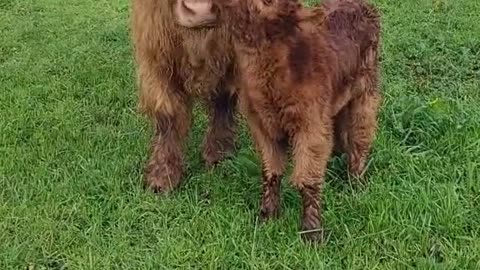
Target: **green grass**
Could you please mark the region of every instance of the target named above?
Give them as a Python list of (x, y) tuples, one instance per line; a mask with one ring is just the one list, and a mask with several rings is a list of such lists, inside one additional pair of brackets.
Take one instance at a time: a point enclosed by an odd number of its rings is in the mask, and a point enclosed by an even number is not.
[(300, 204), (298, 195), (285, 178), (282, 199), (283, 214), (279, 220), (258, 228), (255, 223), (260, 190), (258, 161), (245, 128), (241, 130), (238, 154), (212, 171), (205, 170), (201, 165), (198, 146), (202, 138), (206, 123), (204, 111), (197, 109), (195, 126), (188, 143), (187, 173), (183, 186), (173, 195), (158, 197), (141, 188), (142, 171), (152, 130), (145, 119), (136, 112), (136, 88), (128, 29), (129, 4), (127, 0), (0, 0), (0, 269), (240, 269), (480, 269), (480, 81), (480, 0), (375, 0), (383, 20), (382, 81), (385, 98), (380, 117), (380, 128), (371, 158), (369, 187), (364, 190), (352, 189), (343, 177), (344, 163), (338, 159), (331, 161), (326, 186), (326, 225), (331, 233), (327, 244), (318, 248), (305, 246), (297, 233)]

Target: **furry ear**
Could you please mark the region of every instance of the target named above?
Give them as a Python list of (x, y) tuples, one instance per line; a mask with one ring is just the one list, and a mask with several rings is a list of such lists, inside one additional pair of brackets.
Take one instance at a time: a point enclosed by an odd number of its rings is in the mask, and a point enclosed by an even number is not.
[(280, 9), (284, 15), (292, 15), (296, 13), (301, 7), (302, 5), (300, 1), (298, 0), (278, 0)]

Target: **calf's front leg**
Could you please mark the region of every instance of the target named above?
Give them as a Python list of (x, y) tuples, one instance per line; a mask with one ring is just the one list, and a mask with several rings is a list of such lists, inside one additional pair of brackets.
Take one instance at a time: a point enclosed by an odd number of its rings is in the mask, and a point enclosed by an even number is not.
[(267, 135), (262, 129), (260, 121), (254, 116), (247, 116), (247, 122), (255, 143), (256, 149), (262, 160), (262, 187), (259, 217), (260, 222), (264, 223), (271, 219), (280, 216), (280, 205), (281, 179), (284, 173), (287, 158), (286, 151), (286, 143), (276, 138), (273, 138)]
[(305, 130), (298, 133), (294, 139), (294, 147), (293, 152), (295, 165), (292, 176), (292, 181), (294, 185), (300, 192), (302, 199), (301, 231), (303, 241), (322, 242), (324, 238), (323, 232), (322, 215), (322, 201), (321, 196), (327, 164), (327, 162), (331, 154), (333, 146), (333, 135), (330, 127), (326, 125), (319, 124), (311, 130)]

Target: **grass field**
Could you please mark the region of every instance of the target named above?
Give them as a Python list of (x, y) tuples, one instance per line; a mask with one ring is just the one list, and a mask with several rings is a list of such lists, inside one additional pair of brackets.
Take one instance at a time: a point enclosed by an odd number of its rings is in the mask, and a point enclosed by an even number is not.
[(136, 86), (128, 30), (129, 2), (125, 0), (0, 0), (0, 269), (346, 269), (480, 269), (480, 97), (480, 0), (374, 0), (383, 16), (382, 87), (385, 97), (380, 117), (380, 128), (371, 158), (369, 188), (362, 190), (353, 189), (343, 176), (344, 164), (339, 158), (331, 161), (326, 186), (326, 226), (331, 232), (327, 244), (317, 248), (304, 245), (297, 234), (300, 202), (297, 193), (285, 178), (282, 198), (283, 216), (266, 226), (255, 226), (260, 187), (258, 162), (245, 127), (241, 131), (237, 155), (209, 172), (201, 166), (198, 147), (207, 122), (202, 108), (197, 108), (194, 128), (188, 143), (187, 173), (184, 184), (175, 194), (159, 197), (144, 191), (141, 185), (142, 171), (152, 130), (146, 120), (136, 112)]

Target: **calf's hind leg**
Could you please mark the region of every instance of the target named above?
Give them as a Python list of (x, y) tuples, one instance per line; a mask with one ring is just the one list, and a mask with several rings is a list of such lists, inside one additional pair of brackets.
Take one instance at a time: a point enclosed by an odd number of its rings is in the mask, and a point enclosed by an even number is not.
[[(347, 154), (348, 171), (353, 177), (362, 178), (364, 173), (370, 149), (374, 139), (377, 127), (377, 119), (378, 109), (382, 98), (378, 90), (378, 73), (376, 68), (372, 68), (361, 77), (359, 78), (354, 86), (357, 95), (353, 97), (345, 107), (339, 112), (335, 118), (335, 132), (336, 144), (341, 150)], [(368, 58), (373, 62), (374, 57)], [(366, 66), (375, 66), (373, 63)]]
[(348, 166), (349, 173), (356, 178), (363, 178), (363, 182), (367, 180), (362, 177), (365, 171), (367, 160), (371, 146), (374, 140), (377, 127), (377, 118), (378, 110), (381, 100), (381, 95), (379, 91), (378, 77), (379, 75), (378, 68), (378, 58), (376, 49), (371, 48), (368, 52), (364, 64), (365, 67), (363, 76), (359, 77), (356, 83), (355, 88), (359, 91), (359, 95), (353, 98), (347, 108), (346, 135)]
[(348, 138), (347, 145), (348, 168), (351, 175), (355, 177), (361, 177), (364, 173), (370, 149), (374, 139), (377, 127), (377, 113), (380, 100), (379, 94), (375, 91), (371, 91), (363, 94), (360, 97), (353, 99), (349, 105), (348, 110), (349, 118), (348, 116), (347, 135)]

